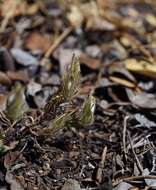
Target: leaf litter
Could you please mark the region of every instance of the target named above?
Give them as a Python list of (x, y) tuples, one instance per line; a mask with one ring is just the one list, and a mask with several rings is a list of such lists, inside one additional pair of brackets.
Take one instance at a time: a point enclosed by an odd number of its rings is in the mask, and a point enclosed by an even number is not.
[(7, 0), (1, 2), (0, 7), (1, 24), (0, 29), (0, 149), (0, 189), (12, 189), (71, 190), (98, 190), (103, 189), (107, 190), (134, 189), (155, 189), (156, 179), (156, 153), (155, 148), (156, 144), (155, 137), (156, 85), (155, 80), (156, 68), (155, 64), (156, 56), (155, 32), (156, 24), (156, 2), (149, 0), (145, 1), (137, 0), (121, 0), (69, 1), (61, 0), (57, 1), (53, 0), (39, 1), (18, 0), (14, 1)]

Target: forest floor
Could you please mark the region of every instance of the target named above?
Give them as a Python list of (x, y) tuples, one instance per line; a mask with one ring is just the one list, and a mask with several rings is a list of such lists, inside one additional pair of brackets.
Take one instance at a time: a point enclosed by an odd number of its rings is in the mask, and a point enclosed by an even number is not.
[(72, 1), (67, 0), (2, 0), (0, 4), (0, 135), (0, 190), (113, 190), (139, 190), (156, 189), (156, 64), (156, 2), (152, 0), (79, 0)]

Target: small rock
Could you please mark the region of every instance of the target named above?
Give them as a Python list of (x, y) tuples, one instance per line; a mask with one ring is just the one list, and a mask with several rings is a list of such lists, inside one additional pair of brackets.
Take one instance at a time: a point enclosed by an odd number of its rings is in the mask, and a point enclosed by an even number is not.
[(13, 57), (17, 62), (17, 63), (22, 65), (25, 66), (36, 65), (38, 62), (36, 58), (27, 52), (17, 48), (13, 48), (12, 50), (11, 48), (11, 53)]

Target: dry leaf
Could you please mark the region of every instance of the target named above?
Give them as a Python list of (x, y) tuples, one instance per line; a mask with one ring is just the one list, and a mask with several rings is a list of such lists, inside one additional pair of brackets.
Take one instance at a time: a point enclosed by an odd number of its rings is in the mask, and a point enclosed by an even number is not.
[(21, 0), (2, 0), (0, 8), (1, 14), (4, 17), (11, 17), (9, 18), (16, 16), (18, 16), (22, 14), (23, 15), (32, 15), (36, 13), (37, 12), (39, 8), (39, 4), (37, 3), (30, 5), (25, 1)]
[(128, 59), (126, 61), (125, 59), (124, 65), (125, 63), (125, 68), (129, 70), (137, 73), (142, 74), (149, 77), (156, 79), (156, 65), (152, 64), (149, 62), (144, 60)]
[(152, 14), (146, 14), (145, 19), (146, 19), (148, 23), (154, 27), (156, 27), (156, 17)]
[(71, 25), (75, 27), (80, 27), (85, 21), (86, 27), (87, 29), (100, 30), (111, 30), (111, 31), (115, 29), (116, 28), (115, 25), (108, 21), (103, 18), (100, 14), (99, 8), (96, 2), (92, 1), (84, 3), (73, 3), (70, 7), (70, 11), (67, 15), (68, 20), (70, 21)]
[(11, 83), (11, 81), (8, 76), (4, 73), (0, 71), (0, 83), (6, 85), (10, 85)]
[(69, 20), (72, 26), (76, 27), (80, 27), (84, 19), (84, 18), (83, 14), (81, 10), (78, 6), (74, 5), (71, 5), (70, 7), (70, 11), (67, 16), (67, 17)]
[(11, 81), (17, 81), (28, 82), (29, 81), (28, 74), (26, 72), (22, 71), (15, 71), (17, 72), (12, 71), (8, 71), (7, 74), (7, 75)]
[(131, 91), (133, 90), (127, 89), (126, 89), (127, 94), (130, 101), (135, 105), (141, 108), (148, 109), (156, 109), (156, 96), (152, 95), (154, 94), (150, 94), (143, 92), (139, 92), (139, 93)]
[(7, 95), (1, 94), (0, 95), (0, 111), (2, 111), (6, 109)]
[(43, 54), (44, 53), (49, 49), (49, 48), (51, 44), (49, 37), (41, 35), (40, 33), (34, 32), (32, 33), (26, 38), (25, 43), (25, 47), (33, 51), (36, 50), (41, 50)]
[(135, 88), (136, 86), (136, 84), (125, 79), (120, 78), (112, 76), (108, 78), (114, 82), (127, 87), (131, 88)]
[(88, 66), (89, 68), (94, 69), (98, 69), (99, 68), (101, 63), (100, 60), (93, 58), (90, 57), (84, 54), (81, 54), (80, 58), (80, 62)]

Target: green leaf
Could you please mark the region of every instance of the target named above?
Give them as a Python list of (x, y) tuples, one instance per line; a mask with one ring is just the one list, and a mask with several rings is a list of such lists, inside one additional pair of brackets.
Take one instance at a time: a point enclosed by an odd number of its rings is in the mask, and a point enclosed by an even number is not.
[(15, 121), (15, 120), (20, 118), (28, 109), (28, 106), (25, 99), (24, 91), (24, 87), (19, 83), (16, 84), (18, 85), (16, 85), (14, 90), (12, 92), (7, 101), (7, 105), (6, 114), (9, 118), (10, 119), (13, 121)]
[(94, 119), (95, 102), (95, 98), (93, 96), (89, 95), (88, 99), (87, 97), (82, 107), (82, 109), (80, 113), (80, 124), (85, 125), (85, 124), (89, 124), (93, 123)]
[(62, 93), (65, 100), (69, 100), (70, 99), (76, 94), (78, 90), (78, 86), (80, 81), (80, 67), (79, 58), (74, 56), (73, 55), (72, 63), (69, 68), (65, 74), (63, 78), (63, 82)]

